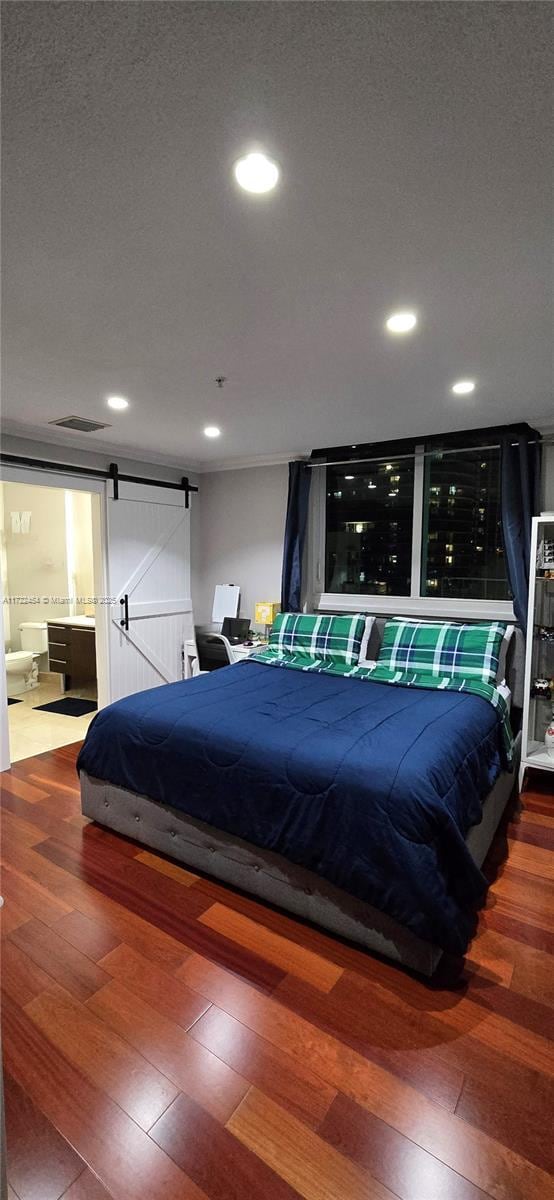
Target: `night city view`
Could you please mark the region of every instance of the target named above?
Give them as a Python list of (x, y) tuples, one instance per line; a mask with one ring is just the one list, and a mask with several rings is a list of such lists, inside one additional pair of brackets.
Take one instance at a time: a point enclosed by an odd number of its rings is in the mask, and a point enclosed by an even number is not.
[[(421, 595), (475, 599), (505, 599), (509, 597), (501, 535), (499, 481), (499, 450), (474, 450), (425, 455), (423, 498), (417, 517), (421, 522)], [(415, 458), (409, 456), (389, 461), (351, 463), (327, 467), (326, 591), (337, 593), (397, 596), (410, 595), (414, 501)]]

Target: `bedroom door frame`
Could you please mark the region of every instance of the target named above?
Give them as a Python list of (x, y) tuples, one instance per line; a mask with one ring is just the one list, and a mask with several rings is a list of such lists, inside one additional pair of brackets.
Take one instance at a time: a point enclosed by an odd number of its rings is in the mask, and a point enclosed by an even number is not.
[[(94, 595), (107, 598), (107, 521), (106, 486), (104, 481), (86, 476), (6, 464), (2, 464), (0, 482), (13, 482), (55, 488), (59, 490), (80, 491), (88, 493), (93, 497), (92, 508), (93, 564), (94, 574)], [(104, 707), (110, 703), (109, 638), (109, 604), (97, 604), (95, 618), (98, 708)], [(3, 636), (0, 640), (0, 671), (2, 682), (0, 686), (0, 771), (8, 770), (11, 764), (9, 741), (9, 728), (6, 683), (5, 649)], [(3, 635), (3, 619), (1, 631)]]

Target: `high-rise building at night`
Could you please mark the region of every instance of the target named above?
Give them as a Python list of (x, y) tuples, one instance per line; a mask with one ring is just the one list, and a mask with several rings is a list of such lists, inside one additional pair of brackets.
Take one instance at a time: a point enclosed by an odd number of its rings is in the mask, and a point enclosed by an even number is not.
[[(417, 519), (421, 521), (421, 569), (420, 594), (444, 598), (507, 599), (508, 595), (500, 521), (500, 469), (499, 450), (436, 452), (425, 457), (423, 496)], [(327, 472), (326, 565), (325, 587), (328, 592), (357, 594), (410, 595), (414, 520), (414, 457), (409, 455), (397, 460), (329, 466)]]

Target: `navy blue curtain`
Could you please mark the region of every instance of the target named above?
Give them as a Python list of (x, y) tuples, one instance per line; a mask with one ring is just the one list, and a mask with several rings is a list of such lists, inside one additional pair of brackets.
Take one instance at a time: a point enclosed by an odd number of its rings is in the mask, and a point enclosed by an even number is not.
[(289, 463), (289, 478), (283, 559), (281, 597), (281, 608), (283, 612), (301, 612), (302, 562), (307, 520), (311, 475), (311, 469), (303, 462), (295, 461)]
[(540, 434), (530, 429), (524, 432), (503, 435), (501, 439), (501, 520), (508, 579), (512, 593), (515, 614), (522, 629), (526, 633), (529, 584), (531, 530), (532, 516), (538, 512), (540, 477)]

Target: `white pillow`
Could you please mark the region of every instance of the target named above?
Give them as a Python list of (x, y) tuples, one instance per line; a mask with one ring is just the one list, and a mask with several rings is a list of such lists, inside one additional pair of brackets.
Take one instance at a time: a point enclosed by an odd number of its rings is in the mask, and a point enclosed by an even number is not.
[(364, 632), (363, 632), (358, 661), (357, 665), (366, 667), (375, 665), (375, 660), (371, 660), (367, 659), (367, 651), (371, 633), (375, 620), (375, 616), (366, 616)]
[(497, 684), (506, 684), (506, 669), (507, 657), (511, 639), (515, 631), (515, 625), (507, 625), (506, 630), (501, 643), (499, 655), (499, 664), (496, 679)]

